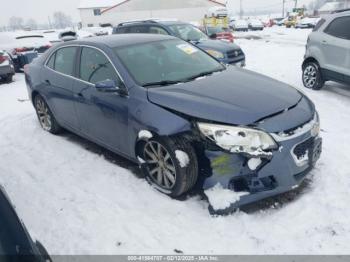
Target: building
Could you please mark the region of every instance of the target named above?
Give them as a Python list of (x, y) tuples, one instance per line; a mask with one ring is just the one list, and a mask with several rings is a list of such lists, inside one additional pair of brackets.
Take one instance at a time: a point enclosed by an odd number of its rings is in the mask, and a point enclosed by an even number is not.
[(80, 13), (81, 21), (83, 27), (88, 27), (97, 26), (101, 24), (109, 23), (115, 25), (121, 22), (126, 21), (153, 18), (174, 18), (185, 21), (198, 21), (204, 17), (210, 7), (211, 8), (217, 6), (225, 6), (225, 0), (81, 0), (78, 8)]
[(337, 10), (341, 10), (350, 7), (350, 1), (348, 0), (340, 0), (336, 1), (330, 1), (326, 3), (318, 9), (318, 14), (321, 15), (329, 14)]

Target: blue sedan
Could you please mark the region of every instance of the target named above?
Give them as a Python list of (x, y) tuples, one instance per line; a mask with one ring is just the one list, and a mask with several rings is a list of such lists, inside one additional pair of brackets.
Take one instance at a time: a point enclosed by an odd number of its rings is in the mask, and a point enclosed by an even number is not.
[(87, 40), (67, 42), (54, 47), (38, 58), (25, 69), (27, 88), (42, 128), (50, 133), (57, 134), (64, 128), (98, 144), (139, 164), (148, 182), (158, 190), (172, 197), (179, 197), (194, 188), (209, 189), (219, 184), (223, 188), (240, 193), (240, 197), (224, 208), (211, 210), (217, 213), (225, 213), (252, 202), (292, 190), (299, 186), (320, 157), (323, 142), (319, 136), (319, 118), (314, 105), (306, 96), (290, 86), (244, 69), (233, 66), (225, 66), (195, 46), (172, 36), (140, 34), (128, 34), (93, 38)]

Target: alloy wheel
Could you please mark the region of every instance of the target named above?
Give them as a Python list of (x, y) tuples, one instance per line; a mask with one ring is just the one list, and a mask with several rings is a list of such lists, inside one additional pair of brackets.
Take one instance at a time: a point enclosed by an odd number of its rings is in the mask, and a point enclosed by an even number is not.
[(47, 131), (51, 130), (52, 125), (50, 113), (48, 108), (46, 104), (43, 100), (43, 99), (40, 98), (36, 100), (36, 109), (39, 119), (41, 125), (43, 129)]
[(169, 153), (164, 146), (159, 143), (155, 141), (148, 141), (144, 148), (144, 156), (147, 168), (149, 175), (153, 182), (162, 188), (167, 190), (171, 189), (175, 186), (176, 180), (176, 169), (173, 161)]
[(313, 88), (315, 85), (317, 81), (317, 69), (312, 65), (308, 65), (304, 70), (303, 76), (305, 85), (308, 88)]

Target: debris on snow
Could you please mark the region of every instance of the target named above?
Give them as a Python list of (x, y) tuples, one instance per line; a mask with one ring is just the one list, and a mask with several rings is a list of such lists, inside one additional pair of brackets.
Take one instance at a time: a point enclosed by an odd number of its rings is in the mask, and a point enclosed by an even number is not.
[(142, 164), (146, 163), (146, 161), (140, 157), (138, 156), (137, 158), (140, 164)]
[(149, 139), (153, 137), (152, 133), (146, 130), (141, 130), (138, 134), (138, 138), (141, 139)]
[(249, 169), (253, 171), (257, 169), (257, 168), (262, 162), (260, 158), (253, 158), (249, 159), (247, 164), (248, 164)]
[(205, 190), (205, 193), (208, 198), (209, 203), (210, 203), (214, 210), (218, 210), (225, 209), (231, 206), (231, 205), (239, 200), (241, 196), (248, 194), (247, 192), (236, 192), (232, 190), (226, 189), (223, 188), (221, 184), (218, 183), (213, 187), (209, 189)]
[(176, 157), (179, 162), (181, 167), (183, 168), (187, 166), (189, 164), (190, 160), (188, 154), (180, 150), (176, 150), (175, 153)]
[(183, 254), (183, 251), (182, 250), (174, 249), (174, 252), (179, 254)]

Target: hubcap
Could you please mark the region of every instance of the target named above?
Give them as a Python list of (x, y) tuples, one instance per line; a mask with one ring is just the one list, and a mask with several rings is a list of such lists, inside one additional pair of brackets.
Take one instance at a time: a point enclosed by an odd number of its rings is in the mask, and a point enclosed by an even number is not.
[(36, 108), (39, 119), (41, 125), (44, 130), (49, 131), (51, 128), (51, 117), (49, 113), (49, 110), (45, 103), (42, 99), (37, 99), (36, 104)]
[(176, 170), (172, 159), (168, 151), (159, 143), (155, 141), (149, 141), (144, 148), (144, 156), (147, 167), (150, 177), (154, 183), (161, 187), (165, 189), (170, 189), (174, 187), (176, 179)]
[(317, 78), (317, 71), (315, 67), (311, 65), (310, 65), (306, 67), (303, 74), (304, 82), (306, 86), (306, 87), (311, 88), (316, 84)]

